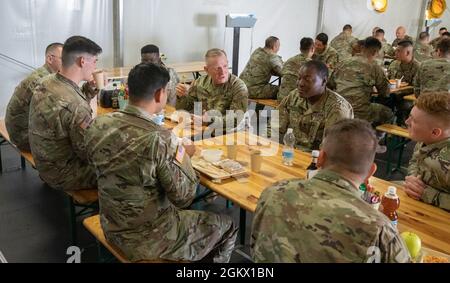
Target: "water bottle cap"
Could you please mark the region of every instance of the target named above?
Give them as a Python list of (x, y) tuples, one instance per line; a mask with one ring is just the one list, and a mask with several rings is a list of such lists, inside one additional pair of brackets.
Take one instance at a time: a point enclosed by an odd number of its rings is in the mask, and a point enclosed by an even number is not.
[(293, 129), (292, 128), (288, 128), (287, 131), (288, 135), (290, 133), (293, 133)]
[(316, 157), (315, 158), (319, 157), (320, 153), (320, 151), (318, 150), (313, 150), (312, 153), (312, 157)]

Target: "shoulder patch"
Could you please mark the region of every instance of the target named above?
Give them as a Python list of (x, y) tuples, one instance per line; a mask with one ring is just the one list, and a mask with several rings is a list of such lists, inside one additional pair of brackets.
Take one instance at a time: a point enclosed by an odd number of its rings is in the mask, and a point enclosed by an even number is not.
[(86, 116), (80, 124), (81, 125), (79, 125), (81, 129), (85, 130), (90, 126), (93, 121), (94, 120), (90, 118), (92, 117)]

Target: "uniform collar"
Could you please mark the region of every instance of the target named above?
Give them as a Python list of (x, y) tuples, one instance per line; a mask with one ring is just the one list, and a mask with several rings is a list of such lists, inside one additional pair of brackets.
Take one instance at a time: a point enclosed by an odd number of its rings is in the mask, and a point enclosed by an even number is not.
[(43, 68), (45, 68), (49, 74), (50, 74), (54, 73), (48, 65), (46, 62), (43, 66)]
[(353, 183), (343, 176), (331, 170), (325, 169), (321, 169), (312, 179), (316, 179), (334, 184), (335, 185), (339, 188), (349, 192), (355, 196), (360, 198), (359, 188), (356, 188), (353, 184)]
[(320, 99), (314, 104), (312, 104), (305, 98), (298, 96), (298, 97), (300, 101), (300, 105), (299, 106), (305, 111), (305, 115), (306, 114), (314, 112), (322, 112), (323, 109), (326, 101), (329, 95), (329, 91), (328, 88), (326, 88), (325, 93), (321, 95)]
[(86, 95), (81, 91), (80, 87), (71, 80), (65, 77), (59, 73), (56, 73), (55, 77), (60, 81), (68, 85), (74, 89), (81, 97), (82, 98), (87, 101)]
[(132, 105), (129, 102), (126, 107), (122, 110), (118, 111), (120, 112), (138, 117), (150, 122), (154, 123), (152, 119), (152, 115), (140, 107)]
[(450, 136), (449, 138), (442, 140), (442, 141), (427, 145), (426, 145), (422, 143), (422, 147), (420, 148), (420, 152), (422, 153), (426, 153), (436, 149), (437, 148), (441, 148), (447, 146), (445, 145), (449, 145), (450, 147)]

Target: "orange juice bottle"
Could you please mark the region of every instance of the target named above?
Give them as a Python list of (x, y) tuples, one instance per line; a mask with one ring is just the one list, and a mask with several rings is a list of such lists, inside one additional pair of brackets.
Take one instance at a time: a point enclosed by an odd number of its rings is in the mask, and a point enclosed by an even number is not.
[(381, 212), (387, 216), (391, 221), (394, 226), (397, 226), (398, 217), (397, 210), (398, 209), (400, 204), (400, 200), (397, 194), (396, 193), (396, 187), (392, 186), (390, 186), (387, 191), (384, 195), (381, 201), (380, 208), (379, 208)]

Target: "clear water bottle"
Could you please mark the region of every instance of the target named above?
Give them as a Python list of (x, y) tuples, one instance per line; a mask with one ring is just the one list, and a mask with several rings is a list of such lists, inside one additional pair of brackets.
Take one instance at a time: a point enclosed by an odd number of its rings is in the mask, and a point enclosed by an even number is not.
[(288, 128), (286, 134), (285, 134), (283, 139), (284, 145), (282, 152), (283, 164), (289, 166), (293, 166), (294, 152), (295, 137), (293, 133), (293, 129), (292, 128)]

